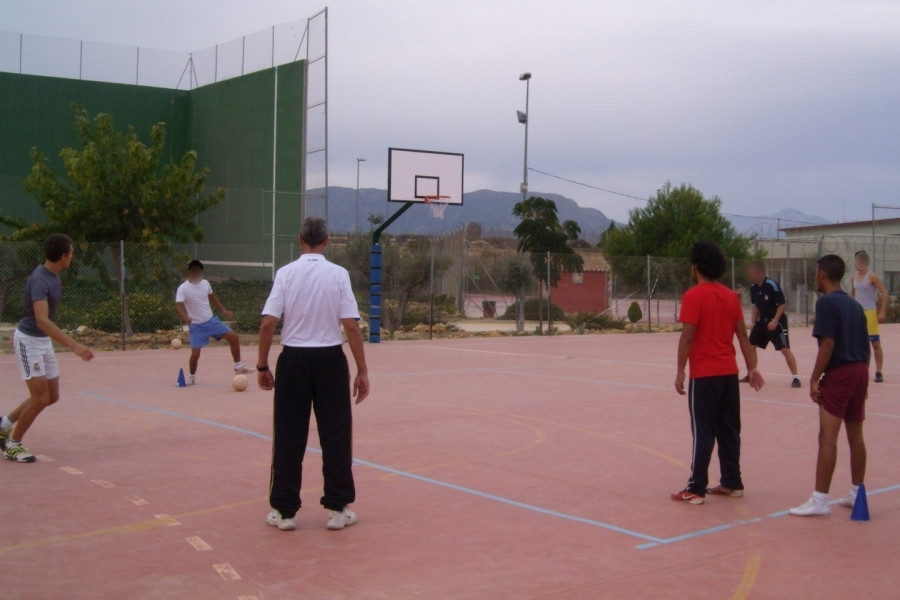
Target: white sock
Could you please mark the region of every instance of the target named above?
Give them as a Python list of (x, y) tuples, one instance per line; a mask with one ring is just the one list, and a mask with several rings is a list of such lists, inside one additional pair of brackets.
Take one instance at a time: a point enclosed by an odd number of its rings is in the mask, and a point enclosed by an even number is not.
[(853, 497), (857, 496), (859, 489), (859, 485), (851, 485), (850, 490), (850, 495), (855, 496)]
[(8, 415), (4, 415), (0, 421), (0, 429), (8, 430), (13, 428), (14, 422), (10, 419)]
[(829, 496), (827, 493), (822, 493), (815, 490), (812, 495), (813, 500), (819, 503), (823, 503), (823, 504), (828, 502)]
[(234, 369), (236, 370), (240, 370), (244, 368), (244, 364), (242, 361), (238, 361), (234, 363)]

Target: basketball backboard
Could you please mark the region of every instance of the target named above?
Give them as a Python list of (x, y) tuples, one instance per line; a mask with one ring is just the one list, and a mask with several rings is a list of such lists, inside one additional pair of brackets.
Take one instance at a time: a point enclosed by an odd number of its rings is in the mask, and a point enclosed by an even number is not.
[(464, 155), (456, 153), (389, 148), (388, 181), (388, 199), (393, 202), (425, 202), (426, 197), (443, 196), (448, 197), (444, 200), (447, 204), (458, 205), (463, 204), (463, 189)]

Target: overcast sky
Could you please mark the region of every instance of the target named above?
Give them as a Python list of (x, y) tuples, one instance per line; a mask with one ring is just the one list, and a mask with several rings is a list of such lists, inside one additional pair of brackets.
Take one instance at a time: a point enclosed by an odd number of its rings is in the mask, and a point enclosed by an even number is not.
[[(363, 187), (386, 187), (386, 156), (389, 145), (466, 153), (466, 191), (484, 188), (517, 191), (522, 171), (523, 129), (514, 112), (525, 107), (525, 85), (517, 79), (522, 71), (532, 71), (529, 165), (539, 170), (645, 198), (667, 181), (691, 183), (708, 196), (719, 195), (728, 214), (763, 215), (789, 207), (836, 220), (867, 219), (872, 203), (900, 205), (900, 3), (896, 0), (615, 1), (403, 0), (333, 0), (329, 5), (331, 185), (355, 186), (356, 157), (366, 157), (361, 178)], [(0, 30), (187, 51), (198, 50), (272, 25), (308, 17), (323, 7), (322, 0), (265, 0), (247, 3), (206, 0), (1, 0)], [(532, 172), (530, 190), (562, 193), (622, 221), (638, 201), (572, 185)]]

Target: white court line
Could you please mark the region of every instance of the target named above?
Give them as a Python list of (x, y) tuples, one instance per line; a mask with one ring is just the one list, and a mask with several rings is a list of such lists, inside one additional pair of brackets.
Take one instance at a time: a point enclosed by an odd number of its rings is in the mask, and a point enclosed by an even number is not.
[(217, 571), (222, 578), (227, 581), (234, 581), (242, 579), (238, 573), (230, 564), (226, 563), (219, 564), (212, 564), (213, 568)]
[(213, 549), (208, 543), (198, 536), (191, 536), (184, 539), (196, 550), (199, 551), (209, 551)]

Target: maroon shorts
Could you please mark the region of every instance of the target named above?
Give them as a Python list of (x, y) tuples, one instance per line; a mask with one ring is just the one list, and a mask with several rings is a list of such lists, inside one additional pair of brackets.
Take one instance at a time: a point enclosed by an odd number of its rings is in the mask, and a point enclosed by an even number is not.
[(862, 422), (865, 417), (865, 403), (868, 391), (869, 369), (868, 364), (861, 362), (857, 362), (836, 367), (827, 371), (820, 382), (820, 405), (830, 414), (850, 422)]

